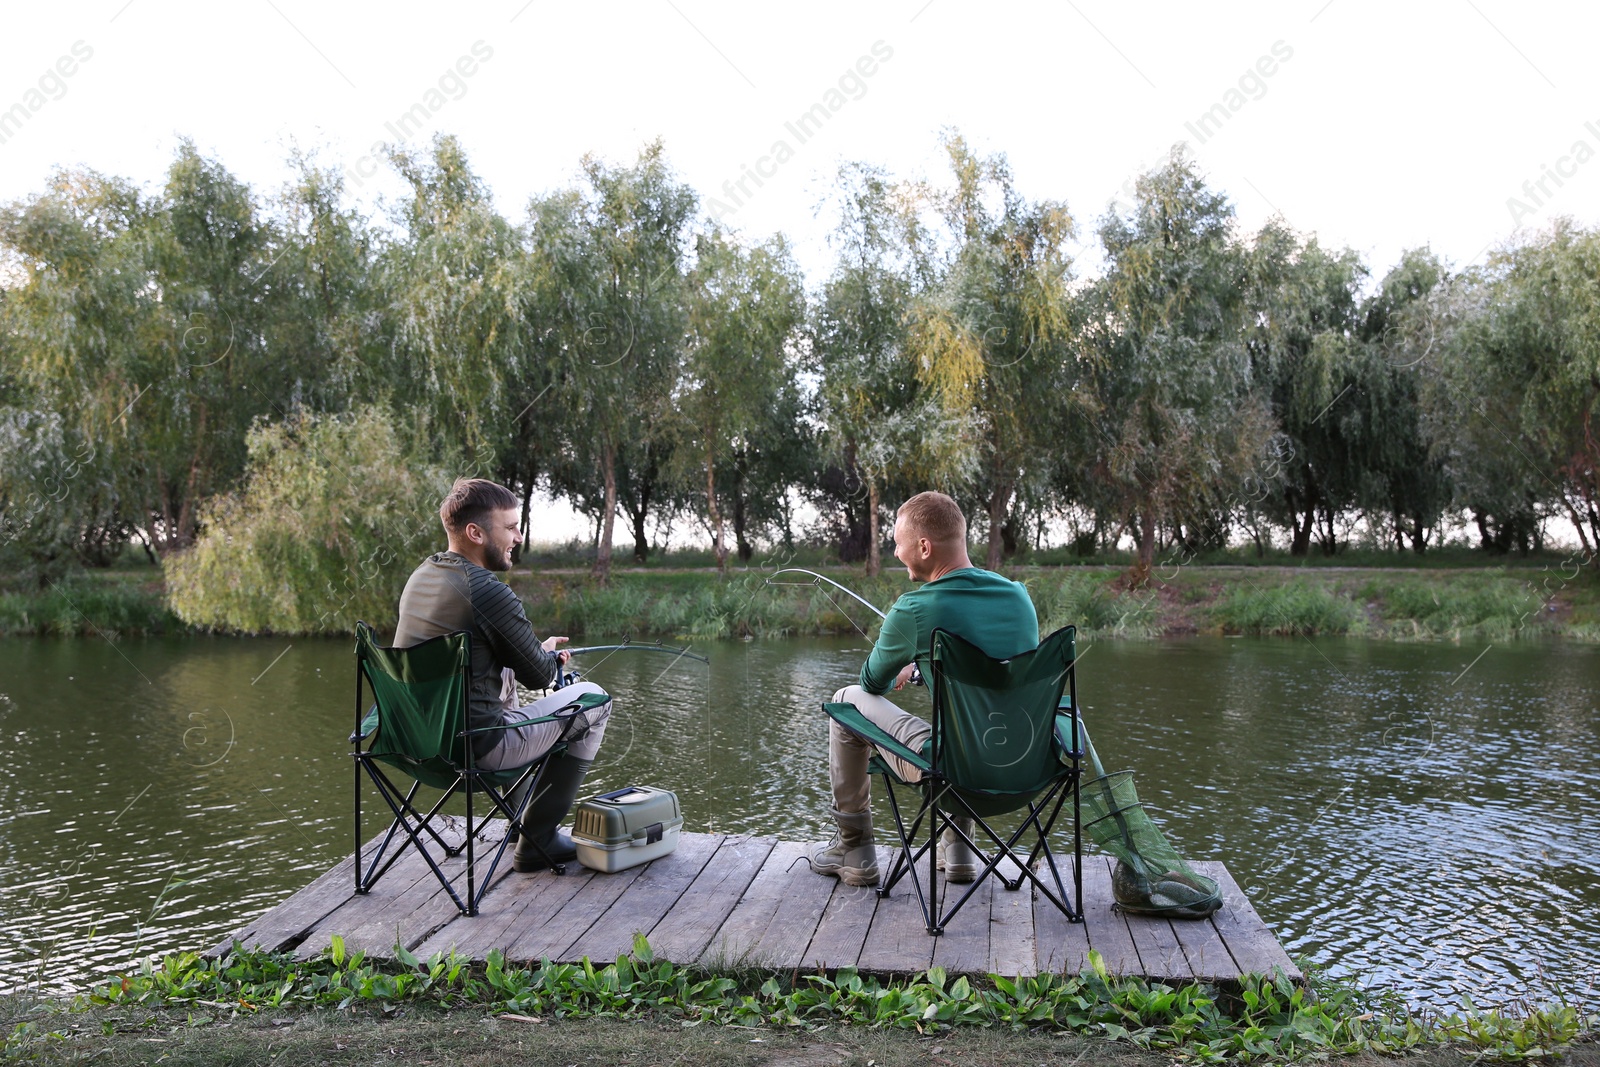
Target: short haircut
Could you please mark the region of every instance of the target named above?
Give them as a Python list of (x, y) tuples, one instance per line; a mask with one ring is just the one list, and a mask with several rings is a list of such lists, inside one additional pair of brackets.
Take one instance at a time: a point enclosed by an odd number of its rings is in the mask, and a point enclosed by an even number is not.
[(440, 506), (439, 515), (447, 532), (461, 534), (470, 522), (484, 528), (488, 514), (498, 510), (516, 508), (519, 502), (515, 494), (500, 484), (481, 478), (458, 478)]
[(904, 518), (910, 531), (937, 544), (965, 544), (967, 523), (959, 505), (948, 495), (935, 491), (925, 491), (912, 497), (900, 506), (896, 515)]

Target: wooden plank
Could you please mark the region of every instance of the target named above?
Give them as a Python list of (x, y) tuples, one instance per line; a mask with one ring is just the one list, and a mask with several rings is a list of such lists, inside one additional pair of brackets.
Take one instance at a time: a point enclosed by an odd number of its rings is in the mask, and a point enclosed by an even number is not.
[[(936, 936), (928, 934), (911, 874), (907, 873), (901, 877), (888, 898), (880, 898), (856, 964), (861, 971), (879, 974), (907, 974), (925, 970), (931, 963)], [(926, 879), (928, 858), (925, 854), (918, 866), (918, 874)], [(937, 886), (923, 886), (924, 892), (937, 892)], [(881, 865), (880, 869), (886, 878), (890, 868)]]
[[(408, 844), (394, 864), (365, 895), (351, 895), (305, 932), (304, 939), (292, 950), (296, 959), (311, 959), (329, 947), (333, 934), (343, 936), (363, 928), (370, 943), (365, 949), (386, 956), (393, 947), (396, 921), (434, 893), (442, 893), (439, 882), (417, 849)], [(453, 879), (464, 873), (465, 857), (442, 857), (436, 844), (430, 852), (446, 876)], [(436, 827), (452, 847), (464, 837), (464, 821), (449, 819)], [(356, 947), (347, 936), (346, 943), (352, 950)]]
[(1193, 973), (1179, 943), (1171, 921), (1163, 917), (1133, 914), (1126, 916), (1127, 927), (1140, 957), (1144, 976), (1153, 981), (1174, 981), (1185, 983), (1193, 979)]
[[(944, 933), (936, 936), (931, 964), (943, 967), (949, 975), (979, 975), (985, 973), (988, 966), (991, 945), (990, 912), (995, 894), (1007, 895), (997, 876), (992, 875), (981, 882), (947, 925)], [(936, 890), (942, 908), (952, 907), (971, 888), (970, 884), (952, 884), (945, 882), (941, 874)]]
[[(833, 884), (833, 892), (825, 906), (815, 932), (802, 957), (802, 966), (831, 970), (857, 966), (862, 948), (880, 902), (876, 887), (851, 887), (830, 877), (826, 881)], [(894, 850), (879, 845), (877, 849), (879, 869), (886, 877)]]
[[(1032, 897), (1037, 973), (1076, 975), (1086, 968), (1090, 937), (1087, 921), (1073, 923), (1046, 898), (1034, 891)], [(1105, 890), (1109, 893), (1109, 878), (1103, 876), (1105, 868), (1100, 856), (1084, 856), (1083, 871), (1085, 882), (1083, 893), (1086, 914), (1093, 902), (1089, 879), (1093, 871), (1100, 869)], [(1065, 866), (1061, 857), (1057, 857), (1058, 868), (1062, 868), (1063, 880), (1068, 893), (1073, 893), (1069, 858)], [(1126, 948), (1132, 953), (1131, 940)], [(1111, 938), (1108, 933), (1107, 940), (1109, 948)]]
[[(388, 955), (395, 944), (400, 944), (413, 951), (431, 936), (458, 920), (473, 926), (486, 912), (503, 903), (497, 895), (512, 871), (512, 855), (509, 847), (494, 875), (489, 891), (484, 895), (478, 916), (466, 917), (435, 879), (420, 880), (405, 902), (398, 901), (381, 919), (364, 922), (345, 934), (347, 949), (364, 951), (371, 955)], [(475, 856), (479, 877), (486, 873), (499, 839), (498, 833), (486, 854), (480, 853)], [(460, 860), (460, 874), (452, 880), (456, 892), (466, 900), (465, 855)]]
[(750, 885), (777, 843), (773, 837), (728, 837), (697, 877), (647, 935), (658, 958), (690, 964), (699, 959)]
[[(1203, 920), (1172, 919), (1172, 926), (1193, 974), (1199, 980), (1215, 982), (1233, 981), (1239, 977), (1238, 967), (1228, 950), (1225, 940), (1212, 921), (1208, 918)], [(1196, 863), (1195, 867), (1198, 874), (1200, 865)]]
[[(681, 834), (676, 851), (637, 869), (640, 875), (607, 901), (605, 908), (595, 913), (594, 920), (552, 955), (553, 959), (572, 961), (586, 956), (596, 962), (613, 960), (631, 950), (635, 933), (647, 934), (693, 882), (727, 839), (722, 835), (702, 834)], [(624, 872), (604, 878), (619, 879)]]
[(522, 927), (513, 929), (513, 940), (503, 949), (507, 958), (517, 960), (539, 960), (548, 958), (556, 962), (568, 961), (567, 948), (590, 929), (600, 917), (648, 868), (648, 864), (613, 873), (592, 872), (576, 893), (553, 911), (547, 911), (537, 903), (524, 910)]
[(503, 949), (512, 942), (518, 932), (542, 921), (542, 917), (557, 911), (582, 890), (595, 873), (580, 865), (570, 864), (566, 875), (559, 876), (547, 871), (516, 875), (497, 885), (477, 917), (453, 922), (436, 931), (413, 950), (421, 958), (452, 950), (469, 958), (482, 960), (491, 949)]
[(802, 965), (804, 951), (809, 943), (837, 881), (814, 874), (805, 858), (811, 846), (793, 842), (780, 842), (775, 845), (741, 900), (737, 903), (699, 959), (703, 965), (717, 959), (731, 965), (791, 970)]
[[(1037, 973), (1035, 922), (1033, 904), (1035, 893), (1032, 883), (1025, 880), (1018, 890), (1010, 891), (1000, 884), (993, 888), (990, 911), (990, 949), (983, 973), (1014, 977), (1030, 977)], [(1016, 877), (1018, 872), (1009, 860), (1002, 860), (998, 870), (1010, 877)]]
[(1293, 981), (1303, 981), (1303, 976), (1249, 902), (1233, 877), (1221, 863), (1210, 862), (1193, 864), (1196, 871), (1216, 880), (1223, 894), (1223, 906), (1212, 918), (1212, 922), (1224, 941), (1240, 973), (1269, 973), (1280, 972)]
[(1139, 976), (1147, 973), (1141, 960), (1126, 917), (1113, 907), (1110, 867), (1108, 857), (1096, 855), (1084, 857), (1084, 894), (1085, 926), (1090, 946), (1101, 955), (1109, 974)]
[[(229, 937), (205, 954), (214, 959), (229, 950), (236, 938), (247, 948), (257, 947), (270, 951), (280, 951), (299, 942), (313, 926), (354, 895), (354, 873), (352, 857), (347, 856), (331, 869), (318, 876), (304, 887), (233, 932)], [(367, 860), (375, 851), (381, 838), (380, 833), (362, 847), (362, 857)]]

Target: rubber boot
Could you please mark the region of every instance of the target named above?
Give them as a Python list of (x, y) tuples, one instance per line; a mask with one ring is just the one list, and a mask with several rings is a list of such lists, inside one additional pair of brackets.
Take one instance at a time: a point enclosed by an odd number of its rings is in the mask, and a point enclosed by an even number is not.
[(551, 758), (539, 783), (537, 794), (530, 800), (522, 821), (522, 829), (513, 858), (513, 869), (520, 873), (542, 870), (554, 864), (562, 864), (576, 859), (577, 851), (569, 835), (559, 830), (560, 824), (571, 809), (592, 762), (563, 753)]
[[(976, 877), (983, 864), (982, 857), (961, 838), (952, 827), (947, 826), (942, 833), (938, 847), (938, 868), (944, 872), (946, 883), (971, 883)], [(969, 818), (957, 817), (950, 820), (970, 837), (973, 830), (973, 821)]]
[(833, 838), (828, 844), (814, 847), (808, 857), (812, 868), (816, 873), (838, 877), (845, 885), (861, 887), (876, 885), (879, 880), (871, 812), (847, 813), (829, 809), (837, 824), (837, 829)]

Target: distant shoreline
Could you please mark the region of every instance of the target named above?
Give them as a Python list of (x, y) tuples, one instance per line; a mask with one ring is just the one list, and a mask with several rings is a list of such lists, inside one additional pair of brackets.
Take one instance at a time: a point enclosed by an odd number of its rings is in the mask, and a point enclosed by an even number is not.
[[(1005, 573), (1028, 584), (1039, 611), (1042, 630), (1074, 624), (1085, 637), (1147, 639), (1193, 635), (1332, 635), (1388, 640), (1506, 640), (1553, 637), (1600, 643), (1600, 583), (1587, 573), (1516, 562), (1501, 566), (1389, 567), (1349, 565), (1203, 564), (1158, 568), (1149, 587), (1137, 591), (1124, 589), (1120, 564), (1008, 567)], [(694, 639), (872, 634), (876, 620), (864, 608), (847, 615), (847, 598), (827, 596), (806, 585), (767, 586), (765, 578), (773, 568), (731, 569), (725, 580), (706, 567), (618, 567), (608, 588), (595, 585), (583, 567), (541, 565), (537, 573), (520, 567), (509, 577), (540, 633)], [(42, 590), (0, 591), (0, 636), (40, 635), (105, 637), (207, 632), (181, 622), (167, 606), (163, 585), (153, 570), (87, 572)], [(910, 585), (897, 569), (868, 580), (860, 566), (818, 566), (820, 570), (884, 608)]]

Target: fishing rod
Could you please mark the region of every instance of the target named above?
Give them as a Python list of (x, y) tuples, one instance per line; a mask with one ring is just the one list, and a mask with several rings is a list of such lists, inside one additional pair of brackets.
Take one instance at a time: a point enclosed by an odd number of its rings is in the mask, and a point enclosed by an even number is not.
[(573, 655), (599, 651), (626, 651), (655, 652), (693, 659), (709, 664), (709, 657), (691, 651), (687, 648), (673, 648), (665, 646), (660, 642), (646, 644), (634, 642), (625, 637), (621, 642), (616, 644), (587, 646), (567, 649), (557, 649)]
[[(709, 657), (693, 652), (688, 648), (673, 648), (665, 646), (659, 641), (654, 643), (637, 643), (632, 641), (630, 637), (624, 637), (620, 643), (588, 646), (559, 650), (567, 653), (569, 657), (595, 652), (651, 652), (672, 655), (677, 659), (688, 658), (710, 665)], [(582, 673), (574, 667), (567, 670), (558, 671), (558, 684), (563, 687), (582, 679)]]
[[(789, 567), (777, 570), (765, 580), (766, 585), (816, 586), (820, 583), (827, 583), (866, 607), (882, 620), (886, 620), (886, 614), (864, 598), (840, 583), (824, 575), (806, 569)], [(779, 583), (771, 580), (779, 575), (788, 573), (803, 574), (811, 577), (814, 581), (803, 583)], [(924, 685), (919, 667), (914, 664), (910, 681), (912, 685)]]
[[(885, 613), (855, 592), (826, 576), (806, 569), (789, 567), (778, 570), (766, 579), (766, 585), (814, 586), (819, 582), (824, 582), (836, 588), (869, 609), (882, 620), (886, 618)], [(773, 583), (772, 578), (789, 573), (796, 573), (811, 576), (815, 581), (807, 583)]]

